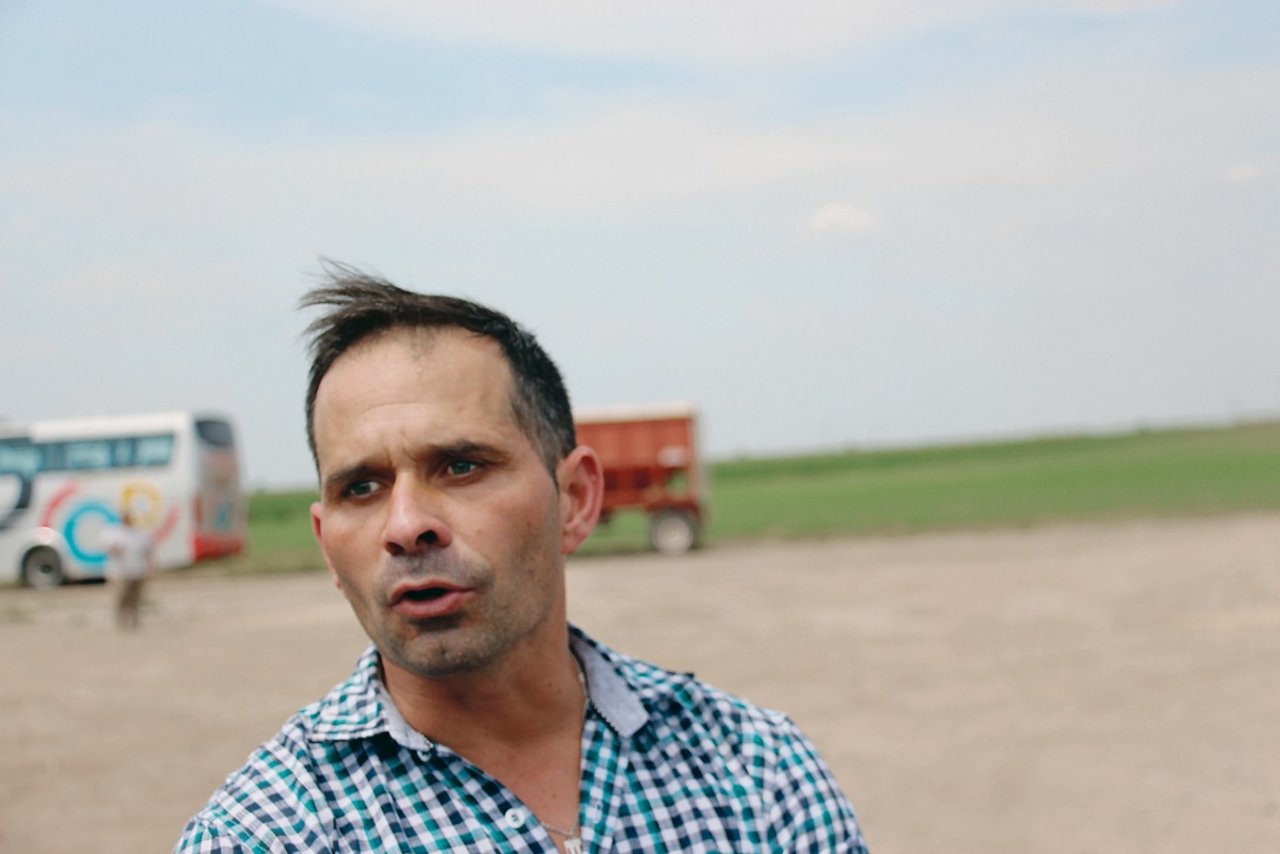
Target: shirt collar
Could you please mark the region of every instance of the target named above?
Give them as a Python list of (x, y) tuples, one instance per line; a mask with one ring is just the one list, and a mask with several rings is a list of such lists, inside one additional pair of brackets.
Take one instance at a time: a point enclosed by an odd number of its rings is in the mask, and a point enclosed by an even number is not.
[(590, 702), (606, 723), (622, 737), (630, 737), (636, 734), (648, 720), (648, 712), (634, 688), (620, 675), (618, 667), (611, 659), (612, 653), (576, 628), (570, 626), (570, 647), (583, 667)]
[[(434, 743), (408, 725), (386, 692), (379, 675), (379, 660), (376, 648), (371, 645), (357, 661), (352, 675), (312, 708), (314, 720), (310, 735), (313, 740), (330, 741), (363, 739), (386, 731), (396, 742), (411, 749), (434, 749)], [(609, 726), (622, 737), (634, 736), (649, 720), (648, 712), (637, 690), (621, 674), (616, 654), (570, 625), (570, 646), (582, 665), (592, 706)]]
[(384, 705), (379, 695), (379, 661), (376, 648), (371, 645), (357, 660), (352, 675), (333, 689), (322, 700), (300, 713), (312, 719), (309, 738), (322, 741), (352, 740), (371, 737), (387, 729)]

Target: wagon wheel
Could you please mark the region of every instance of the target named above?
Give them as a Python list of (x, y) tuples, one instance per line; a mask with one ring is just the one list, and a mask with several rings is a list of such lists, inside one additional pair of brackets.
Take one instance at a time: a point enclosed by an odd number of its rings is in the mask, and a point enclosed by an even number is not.
[(699, 530), (698, 523), (688, 511), (668, 509), (657, 512), (651, 517), (649, 535), (651, 546), (659, 553), (672, 555), (681, 554), (696, 546)]

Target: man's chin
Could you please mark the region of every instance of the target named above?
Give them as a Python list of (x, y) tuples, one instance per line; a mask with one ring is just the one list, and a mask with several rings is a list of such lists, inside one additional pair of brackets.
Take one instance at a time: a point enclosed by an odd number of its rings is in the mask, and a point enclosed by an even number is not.
[(468, 633), (459, 626), (448, 627), (440, 626), (427, 633), (419, 636), (404, 644), (397, 644), (390, 648), (379, 645), (380, 653), (402, 670), (412, 675), (427, 679), (440, 679), (471, 674), (483, 670), (498, 656), (483, 643), (475, 643), (479, 638), (467, 637)]

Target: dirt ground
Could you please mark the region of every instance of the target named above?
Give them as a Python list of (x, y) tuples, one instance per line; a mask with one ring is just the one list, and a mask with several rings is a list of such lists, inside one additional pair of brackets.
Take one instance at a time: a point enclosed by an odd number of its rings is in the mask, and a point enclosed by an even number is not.
[[(790, 712), (818, 744), (856, 806), (874, 854), (953, 852), (1054, 854), (1204, 850), (1240, 853), (1280, 851), (1280, 514), (1052, 528), (1021, 531), (723, 546), (676, 558), (633, 556), (574, 561), (568, 571), (573, 619), (606, 642)], [(142, 632), (119, 634), (110, 623), (110, 589), (86, 585), (52, 592), (0, 591), (0, 852), (165, 852), (210, 791), (292, 712), (344, 678), (365, 642), (346, 606), (322, 573), (234, 580), (198, 571), (166, 576), (153, 585)]]

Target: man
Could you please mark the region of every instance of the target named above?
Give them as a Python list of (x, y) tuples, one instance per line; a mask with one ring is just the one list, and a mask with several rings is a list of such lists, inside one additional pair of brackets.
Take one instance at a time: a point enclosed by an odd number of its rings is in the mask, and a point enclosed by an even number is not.
[(866, 851), (852, 810), (814, 749), (789, 720), (722, 693), (686, 675), (673, 674), (614, 652), (567, 624), (563, 565), (598, 520), (603, 487), (600, 461), (592, 449), (577, 445), (569, 402), (558, 371), (533, 337), (502, 314), (460, 299), (415, 294), (336, 264), (327, 285), (304, 296), (303, 305), (330, 307), (308, 330), (313, 336), (306, 419), (321, 490), (312, 510), (313, 530), (333, 578), (373, 642), (349, 680), (294, 717), (220, 788), (183, 831), (179, 851), (719, 851)]
[(108, 574), (120, 585), (116, 607), (117, 626), (124, 630), (137, 630), (140, 626), (140, 610), (143, 590), (146, 580), (154, 570), (152, 537), (150, 532), (139, 527), (131, 509), (125, 506), (121, 515), (121, 524), (107, 530), (104, 543), (108, 556)]

